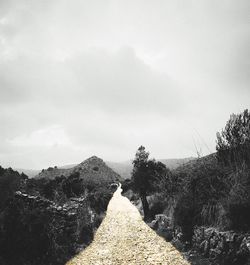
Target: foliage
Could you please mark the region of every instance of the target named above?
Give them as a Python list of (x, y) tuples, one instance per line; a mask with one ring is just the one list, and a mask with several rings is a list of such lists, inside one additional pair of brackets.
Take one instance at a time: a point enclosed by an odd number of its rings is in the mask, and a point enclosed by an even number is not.
[(166, 183), (165, 180), (167, 178), (169, 171), (164, 164), (153, 159), (151, 160), (148, 159), (149, 155), (146, 151), (144, 146), (140, 146), (137, 151), (134, 159), (132, 163), (133, 163), (132, 180), (133, 189), (138, 193), (141, 199), (143, 207), (144, 214), (144, 218), (147, 219), (150, 217), (149, 206), (146, 196), (151, 194), (153, 192), (157, 191), (161, 187), (163, 183)]
[(129, 190), (133, 188), (133, 184), (131, 179), (126, 179), (121, 182), (122, 186), (123, 193), (124, 193)]
[(250, 113), (247, 109), (239, 114), (232, 114), (227, 122), (225, 127), (221, 133), (217, 133), (217, 156), (219, 161), (223, 166), (228, 168), (227, 181), (228, 181), (229, 189), (228, 195), (226, 201), (226, 208), (231, 225), (233, 229), (245, 230), (250, 229), (250, 153)]
[(149, 153), (145, 151), (145, 147), (141, 146), (140, 146), (133, 161), (133, 165), (134, 165), (132, 173), (132, 182), (134, 190), (140, 194), (144, 194), (149, 195), (153, 192), (158, 190), (160, 186), (164, 183), (166, 183), (166, 178), (168, 178), (170, 174), (170, 170), (166, 168), (166, 166), (162, 163), (153, 159), (148, 159)]
[(165, 211), (166, 203), (167, 203), (164, 194), (160, 193), (157, 193), (149, 197), (150, 214), (153, 219), (155, 216), (155, 215), (163, 213), (164, 209)]
[(229, 180), (230, 179), (231, 188), (226, 201), (227, 205), (228, 217), (231, 222), (231, 228), (238, 230), (250, 230), (250, 171), (245, 167), (243, 167), (231, 173)]
[(185, 193), (178, 199), (174, 214), (175, 224), (176, 225), (180, 226), (182, 229), (184, 240), (185, 241), (191, 241), (193, 235), (193, 231), (195, 223), (195, 215), (197, 214), (197, 210), (195, 207), (194, 199), (191, 193)]
[(250, 173), (249, 169), (250, 161), (250, 147), (249, 143), (250, 135), (250, 113), (246, 110), (242, 113), (237, 115), (233, 114), (230, 118), (221, 134), (217, 133), (217, 153), (190, 162), (174, 171), (175, 178), (177, 189), (173, 194), (177, 201), (174, 215), (176, 224), (181, 226), (187, 238), (191, 239), (190, 233), (195, 225), (217, 226), (221, 229), (250, 230)]
[(149, 181), (149, 177), (150, 177), (147, 173), (148, 169), (147, 166), (149, 154), (150, 153), (146, 152), (145, 147), (141, 146), (140, 146), (137, 151), (134, 159), (132, 163), (133, 163), (132, 179), (133, 185), (135, 191), (141, 194), (147, 194), (148, 191), (150, 187)]
[(106, 211), (107, 209), (108, 204), (112, 196), (112, 191), (109, 189), (105, 187), (104, 187), (93, 190), (92, 190), (88, 197), (89, 199), (91, 208), (94, 209), (97, 214), (100, 214)]
[(25, 182), (27, 178), (27, 176), (23, 174), (20, 175), (17, 171), (12, 170), (11, 168), (5, 169), (0, 166), (0, 211), (4, 206), (8, 199), (9, 199), (12, 197), (13, 197), (14, 192), (18, 190), (22, 187)]
[(80, 177), (80, 176), (79, 172), (74, 172), (76, 173), (72, 173), (68, 178), (65, 178), (62, 184), (62, 187), (63, 191), (67, 197), (67, 198), (74, 197), (78, 197), (83, 195), (85, 190), (83, 181)]
[[(100, 225), (108, 204), (113, 192), (107, 184), (103, 186), (103, 182), (98, 185), (90, 179), (86, 180), (80, 176), (79, 172), (73, 172), (67, 177), (63, 176), (58, 176), (54, 178), (47, 178), (27, 179), (27, 177), (19, 174), (11, 169), (2, 169), (0, 166), (0, 192), (1, 203), (5, 206), (2, 212), (0, 212), (0, 255), (8, 264), (15, 265), (20, 265), (65, 264), (66, 260), (70, 258), (74, 252), (82, 243), (88, 244), (92, 238), (93, 230)], [(79, 203), (77, 197), (85, 197), (86, 206), (77, 212), (77, 222), (75, 222), (71, 215), (65, 215), (65, 205), (76, 205)], [(24, 193), (21, 199), (17, 195), (13, 196), (18, 189)], [(59, 211), (56, 213), (48, 205), (55, 207)], [(77, 225), (77, 231), (73, 230)]]
[(5, 236), (2, 239), (4, 243), (2, 247), (2, 254), (10, 264), (16, 265), (21, 264), (41, 264), (40, 260), (42, 256), (46, 261), (46, 258), (49, 254), (49, 244), (48, 231), (46, 231), (46, 226), (48, 222), (46, 212), (42, 212), (38, 209), (31, 209), (33, 210), (23, 212), (22, 206), (13, 200), (9, 203), (8, 207), (4, 213), (5, 215), (3, 226), (5, 230), (4, 233)]
[(216, 147), (218, 159), (226, 165), (231, 166), (237, 167), (243, 163), (250, 166), (250, 113), (246, 108), (242, 113), (238, 114), (232, 114), (227, 122), (225, 127), (221, 133), (217, 133), (217, 143)]

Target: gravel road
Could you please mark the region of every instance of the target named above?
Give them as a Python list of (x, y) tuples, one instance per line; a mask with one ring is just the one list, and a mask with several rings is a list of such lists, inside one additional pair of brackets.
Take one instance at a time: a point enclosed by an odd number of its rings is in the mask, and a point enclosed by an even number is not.
[(67, 263), (66, 265), (141, 265), (145, 264), (152, 265), (160, 264), (165, 265), (187, 265), (190, 263), (184, 259), (179, 251), (178, 251), (169, 243), (159, 236), (143, 222), (142, 218), (135, 206), (126, 198), (121, 195), (122, 190), (120, 186), (113, 196), (109, 203), (106, 216), (96, 233), (93, 242), (84, 250)]

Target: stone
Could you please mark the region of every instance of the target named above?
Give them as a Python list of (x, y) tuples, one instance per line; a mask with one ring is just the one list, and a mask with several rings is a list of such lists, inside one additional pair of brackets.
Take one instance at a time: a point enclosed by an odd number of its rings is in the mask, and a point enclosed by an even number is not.
[(212, 227), (208, 228), (204, 227), (196, 227), (194, 231), (193, 244), (194, 248), (205, 256), (212, 260), (216, 263), (221, 264), (229, 264), (229, 262), (234, 262), (234, 264), (248, 264), (246, 263), (242, 263), (242, 260), (246, 260), (250, 258), (250, 235), (248, 234), (243, 235), (243, 234), (232, 231), (223, 231), (221, 232), (217, 229)]

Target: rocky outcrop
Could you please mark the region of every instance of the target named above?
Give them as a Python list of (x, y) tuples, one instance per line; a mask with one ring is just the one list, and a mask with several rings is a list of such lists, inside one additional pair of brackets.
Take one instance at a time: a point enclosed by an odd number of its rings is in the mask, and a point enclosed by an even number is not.
[(1, 254), (3, 258), (8, 257), (8, 264), (14, 265), (15, 264), (54, 264), (63, 264), (71, 257), (82, 249), (92, 240), (95, 217), (89, 206), (88, 200), (82, 197), (78, 198), (72, 198), (62, 205), (56, 203), (38, 196), (31, 196), (18, 191), (13, 198), (8, 204), (4, 212), (3, 221), (0, 232), (1, 236), (0, 244)]
[(193, 244), (194, 248), (214, 262), (212, 264), (228, 265), (232, 264), (239, 265), (246, 265), (250, 264), (250, 234), (244, 233), (237, 233), (233, 231), (226, 231), (222, 232), (214, 228), (199, 227), (195, 229), (193, 239)]

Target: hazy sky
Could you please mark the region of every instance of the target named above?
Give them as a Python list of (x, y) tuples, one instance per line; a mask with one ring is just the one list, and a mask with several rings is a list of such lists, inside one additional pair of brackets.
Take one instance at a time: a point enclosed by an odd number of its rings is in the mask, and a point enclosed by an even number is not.
[(181, 1), (113, 0), (39, 0), (0, 0), (0, 165), (27, 168), (43, 168), (52, 165), (60, 165), (80, 162), (94, 154), (106, 160), (121, 161), (133, 158), (136, 150), (140, 144), (144, 144), (154, 158), (170, 158), (196, 156), (196, 149), (204, 155), (214, 151), (215, 147), (216, 132), (223, 128), (231, 113), (238, 113), (250, 107), (249, 41), (250, 37), (250, 0), (185, 0)]

